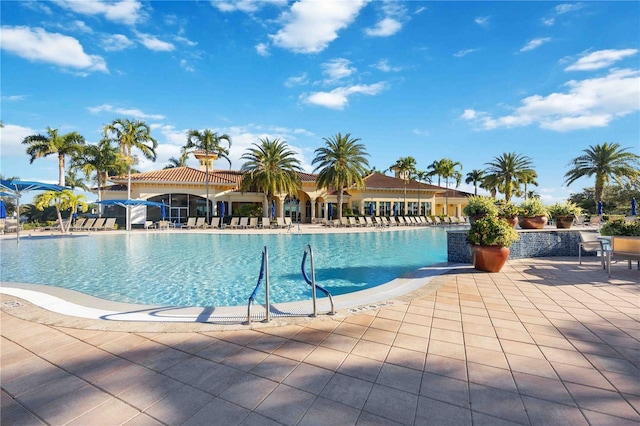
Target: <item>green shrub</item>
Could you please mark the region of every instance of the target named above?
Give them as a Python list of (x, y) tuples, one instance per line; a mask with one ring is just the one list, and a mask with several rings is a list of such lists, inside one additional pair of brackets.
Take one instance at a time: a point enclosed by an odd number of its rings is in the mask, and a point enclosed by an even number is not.
[(640, 220), (636, 220), (630, 223), (622, 219), (615, 219), (617, 220), (612, 220), (604, 224), (600, 229), (601, 235), (610, 236), (640, 236)]
[(512, 203), (504, 201), (505, 200), (501, 200), (495, 203), (498, 209), (498, 216), (504, 218), (512, 218), (518, 215), (519, 211), (518, 207)]
[(529, 198), (520, 204), (518, 208), (518, 215), (524, 217), (548, 216), (548, 211), (546, 207), (542, 203), (539, 198)]
[(506, 220), (493, 215), (487, 215), (475, 221), (467, 233), (467, 240), (470, 244), (477, 245), (497, 246), (510, 247), (515, 241), (519, 240), (519, 234), (509, 224)]
[(570, 201), (567, 201), (563, 203), (557, 203), (552, 205), (548, 207), (549, 214), (553, 217), (568, 216), (574, 216), (572, 215), (578, 216), (582, 214), (582, 208), (576, 204)]
[(490, 197), (482, 196), (468, 196), (468, 204), (464, 207), (463, 212), (466, 216), (487, 215), (498, 215), (498, 208), (494, 199)]

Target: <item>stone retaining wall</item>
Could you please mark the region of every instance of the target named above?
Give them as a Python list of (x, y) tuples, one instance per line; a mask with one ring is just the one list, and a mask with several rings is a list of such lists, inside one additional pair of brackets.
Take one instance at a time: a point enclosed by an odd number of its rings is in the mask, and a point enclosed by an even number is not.
[[(551, 228), (539, 230), (518, 230), (520, 240), (511, 245), (509, 259), (516, 259), (536, 257), (578, 256), (578, 244), (580, 241), (579, 231), (586, 231), (581, 229), (557, 229)], [(471, 256), (466, 239), (467, 232), (463, 230), (447, 232), (447, 253), (449, 262), (464, 263), (472, 263)], [(592, 252), (588, 253), (583, 252), (583, 256), (592, 256), (596, 254)]]

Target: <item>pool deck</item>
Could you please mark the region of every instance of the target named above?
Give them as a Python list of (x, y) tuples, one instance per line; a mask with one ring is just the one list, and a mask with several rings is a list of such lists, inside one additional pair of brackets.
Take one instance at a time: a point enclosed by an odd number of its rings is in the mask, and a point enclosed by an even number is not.
[(271, 324), (227, 330), (215, 324), (193, 323), (123, 322), (71, 317), (43, 309), (13, 295), (1, 295), (1, 424), (157, 425), (391, 425), (612, 424), (640, 424), (640, 272), (623, 262), (613, 264), (610, 279), (596, 258), (588, 258), (579, 266), (576, 257), (512, 260), (498, 274), (479, 273), (467, 265), (430, 279), (429, 285), (381, 304), (341, 310), (334, 316), (278, 320)]

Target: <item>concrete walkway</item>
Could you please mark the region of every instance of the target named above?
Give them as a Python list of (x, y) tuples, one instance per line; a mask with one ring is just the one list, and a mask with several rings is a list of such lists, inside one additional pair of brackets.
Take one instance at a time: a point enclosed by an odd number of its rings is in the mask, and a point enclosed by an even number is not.
[(2, 295), (1, 334), (2, 425), (158, 425), (353, 425), (391, 425), (610, 424), (640, 424), (640, 271), (627, 269), (626, 263), (614, 264), (610, 280), (593, 257), (579, 266), (576, 258), (539, 258), (512, 261), (498, 274), (481, 273), (469, 268), (435, 278), (435, 289), (396, 300), (383, 307), (276, 326), (220, 331), (210, 324), (172, 324), (158, 331), (156, 323), (122, 323), (72, 318), (44, 311), (12, 296)]

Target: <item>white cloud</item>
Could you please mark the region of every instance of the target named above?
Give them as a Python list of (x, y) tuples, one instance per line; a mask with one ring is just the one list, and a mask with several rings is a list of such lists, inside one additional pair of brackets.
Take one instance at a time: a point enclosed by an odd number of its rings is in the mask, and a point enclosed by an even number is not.
[(301, 0), (294, 3), (288, 12), (282, 13), (281, 20), (285, 25), (275, 34), (269, 36), (275, 45), (299, 53), (317, 53), (322, 51), (334, 40), (338, 37), (338, 31), (345, 28), (351, 23), (366, 4), (366, 0), (354, 0), (350, 1), (332, 0), (323, 1), (309, 0)]
[(27, 95), (13, 95), (9, 96), (2, 96), (0, 99), (4, 101), (14, 102), (23, 100), (27, 98)]
[(486, 28), (489, 26), (490, 16), (486, 16), (482, 17), (476, 17), (474, 20), (475, 23), (480, 26)]
[(102, 48), (106, 51), (118, 51), (126, 49), (136, 44), (124, 35), (120, 34), (112, 34), (103, 36), (101, 43)]
[(429, 136), (429, 131), (425, 129), (413, 129), (412, 132), (417, 135), (420, 136), (426, 137)]
[(58, 23), (58, 27), (66, 29), (72, 31), (83, 32), (81, 33), (92, 34), (93, 30), (82, 21), (78, 20), (76, 20), (69, 23), (59, 24)]
[(356, 72), (356, 68), (350, 66), (351, 62), (349, 60), (342, 58), (337, 58), (328, 61), (322, 64), (321, 67), (323, 70), (323, 74), (328, 77), (324, 81), (325, 84), (333, 84), (341, 80), (350, 76)]
[(97, 15), (102, 15), (108, 20), (129, 25), (133, 25), (144, 19), (144, 15), (142, 9), (142, 5), (139, 1), (127, 0), (113, 2), (109, 1), (96, 0), (88, 1), (64, 0), (56, 0), (55, 3), (64, 8), (82, 14), (94, 16)]
[(198, 43), (188, 39), (188, 38), (181, 36), (174, 36), (174, 39), (177, 41), (192, 47), (197, 45)]
[(625, 58), (625, 57), (632, 56), (638, 53), (638, 49), (623, 49), (619, 50), (609, 49), (593, 52), (584, 56), (576, 62), (564, 69), (567, 71), (578, 71), (595, 70), (608, 67), (614, 63)]
[(520, 49), (520, 52), (530, 51), (535, 49), (546, 43), (550, 42), (552, 40), (549, 36), (544, 38), (536, 38), (529, 41), (525, 46)]
[(166, 42), (160, 40), (156, 37), (152, 35), (141, 33), (136, 33), (137, 37), (141, 44), (142, 44), (149, 49), (155, 51), (172, 51), (176, 48), (172, 43)]
[(402, 24), (397, 20), (393, 18), (387, 17), (376, 23), (375, 27), (365, 29), (365, 33), (369, 36), (376, 37), (385, 37), (390, 36), (397, 33), (402, 28)]
[(516, 108), (512, 114), (495, 118), (486, 113), (469, 109), (464, 111), (461, 118), (474, 122), (481, 128), (487, 130), (502, 128), (520, 127), (535, 124), (542, 128), (559, 132), (598, 127), (605, 127), (615, 119), (640, 110), (640, 105), (637, 101), (640, 97), (640, 71), (627, 69), (611, 70), (607, 76), (578, 81), (573, 80), (564, 84), (569, 89), (565, 92), (552, 93), (546, 96), (536, 95), (530, 96), (522, 100), (520, 107)]
[(195, 70), (195, 69), (186, 59), (182, 59), (180, 62), (180, 66), (186, 71), (190, 72), (194, 72)]
[(161, 120), (167, 118), (163, 115), (155, 114), (148, 114), (138, 109), (132, 108), (123, 108), (115, 107), (108, 104), (104, 104), (99, 106), (93, 107), (89, 107), (88, 109), (91, 113), (96, 114), (103, 112), (115, 113), (123, 116), (132, 117), (135, 119), (148, 119)]
[(51, 63), (63, 67), (89, 71), (97, 71), (108, 72), (105, 60), (100, 55), (89, 55), (85, 53), (82, 46), (78, 40), (72, 37), (56, 33), (50, 33), (41, 28), (15, 27), (3, 26), (0, 31), (2, 41), (1, 48), (29, 60)]
[(419, 7), (419, 8), (415, 10), (414, 14), (420, 14), (426, 10), (428, 9), (425, 7)]
[(348, 103), (350, 96), (358, 94), (369, 95), (375, 95), (381, 92), (386, 86), (384, 83), (377, 83), (369, 85), (356, 85), (336, 88), (329, 92), (314, 92), (310, 94), (305, 94), (301, 96), (302, 100), (307, 103), (326, 107), (332, 109), (342, 110)]
[(542, 25), (547, 26), (553, 26), (555, 23), (555, 18), (542, 18), (541, 21)]
[(210, 3), (216, 8), (222, 12), (233, 12), (237, 11), (247, 13), (253, 13), (265, 6), (272, 5), (281, 7), (286, 6), (288, 0), (238, 0), (234, 1), (228, 0), (211, 0)]
[(555, 6), (555, 12), (559, 15), (579, 10), (583, 7), (583, 3), (573, 3), (569, 4), (562, 4)]
[(401, 67), (392, 67), (387, 59), (382, 59), (372, 66), (375, 68), (383, 72), (396, 72), (401, 71)]
[(464, 49), (459, 51), (453, 54), (455, 55), (452, 56), (458, 57), (458, 58), (466, 56), (466, 55), (477, 51), (480, 49), (474, 48), (470, 49)]
[(7, 124), (5, 122), (4, 127), (0, 128), (0, 136), (2, 140), (2, 156), (23, 155), (27, 158), (25, 151), (26, 147), (22, 143), (25, 137), (38, 133), (38, 132), (30, 128), (17, 125)]
[(268, 45), (264, 43), (260, 43), (255, 46), (255, 47), (257, 54), (261, 56), (265, 56), (265, 57), (270, 55), (268, 48)]
[(289, 88), (308, 84), (308, 77), (306, 72), (298, 76), (294, 76), (290, 77), (285, 81), (284, 85)]

